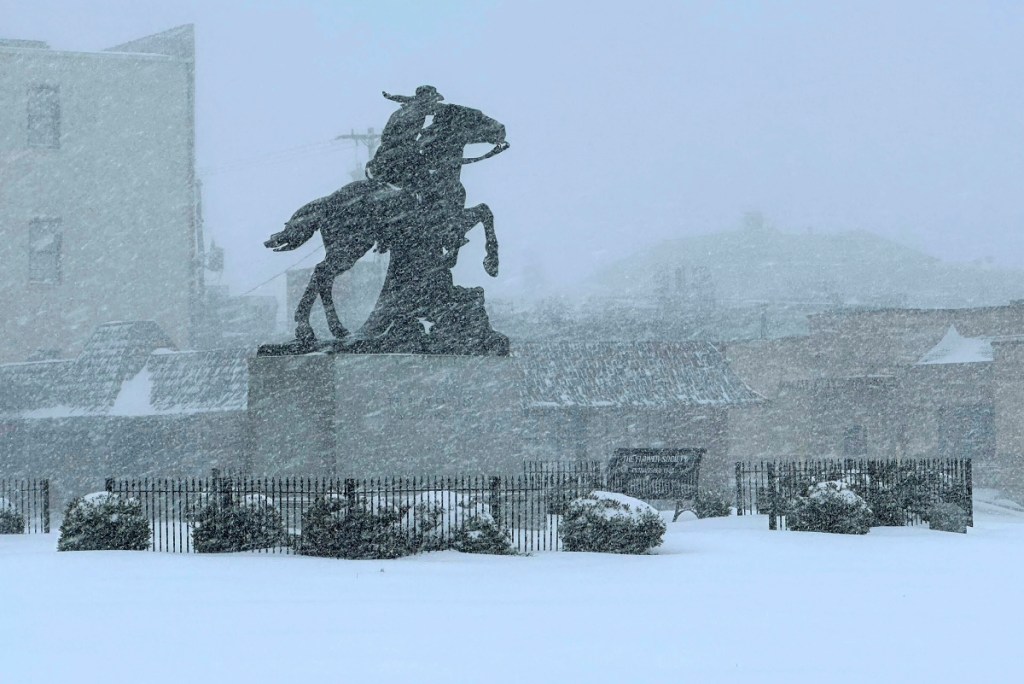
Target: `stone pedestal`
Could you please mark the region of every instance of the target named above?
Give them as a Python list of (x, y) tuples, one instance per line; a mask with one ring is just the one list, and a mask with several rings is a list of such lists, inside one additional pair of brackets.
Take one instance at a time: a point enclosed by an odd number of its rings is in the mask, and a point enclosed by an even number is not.
[(317, 354), (250, 358), (248, 466), (254, 475), (330, 475), (358, 477), (519, 472), (523, 458), (518, 437), (524, 429), (522, 404), (513, 359), (501, 356), (458, 356), (402, 354)]

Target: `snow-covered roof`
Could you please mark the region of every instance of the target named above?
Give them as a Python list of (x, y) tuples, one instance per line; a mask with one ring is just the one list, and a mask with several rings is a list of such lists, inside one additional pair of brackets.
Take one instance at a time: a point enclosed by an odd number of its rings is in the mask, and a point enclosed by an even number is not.
[[(60, 418), (78, 416), (145, 416), (246, 410), (248, 395), (247, 349), (177, 352), (154, 322), (109, 323), (97, 329), (78, 359), (0, 365), (0, 416), (23, 418)], [(708, 342), (559, 342), (515, 344), (512, 381), (525, 408), (734, 406), (762, 400), (728, 366), (722, 353)], [(479, 384), (484, 387), (492, 378), (481, 374)], [(489, 366), (481, 366), (480, 373), (489, 373)]]
[(955, 326), (951, 325), (941, 340), (931, 349), (922, 356), (916, 365), (949, 364), (991, 362), (993, 359), (992, 338), (975, 338), (965, 337), (960, 334)]
[(157, 324), (151, 321), (109, 323), (98, 327), (76, 359), (0, 365), (0, 415), (28, 418), (51, 418), (106, 415), (150, 415), (245, 410), (248, 390), (246, 349), (174, 352), (173, 345)]
[(514, 354), (520, 371), (524, 401), (528, 407), (607, 407), (730, 406), (757, 402), (762, 399), (730, 369), (722, 353), (709, 342), (672, 343), (668, 342), (638, 341), (634, 342), (568, 342), (520, 344), (514, 346)]

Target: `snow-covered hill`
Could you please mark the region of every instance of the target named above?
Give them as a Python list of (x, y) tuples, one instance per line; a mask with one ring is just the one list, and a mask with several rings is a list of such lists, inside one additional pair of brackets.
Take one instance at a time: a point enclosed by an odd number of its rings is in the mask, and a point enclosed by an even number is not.
[(928, 308), (998, 305), (1024, 296), (1024, 270), (998, 269), (984, 263), (945, 263), (918, 251), (869, 232), (824, 233), (820, 232), (790, 233), (762, 226), (667, 241), (626, 257), (598, 271), (584, 284), (584, 292), (594, 296), (644, 300), (666, 293), (678, 297), (701, 298), (711, 282), (717, 305), (806, 303), (821, 306), (904, 306)]

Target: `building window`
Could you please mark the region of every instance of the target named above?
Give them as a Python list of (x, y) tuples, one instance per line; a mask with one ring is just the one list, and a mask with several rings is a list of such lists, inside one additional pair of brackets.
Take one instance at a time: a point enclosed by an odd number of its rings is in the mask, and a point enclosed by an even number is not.
[(36, 86), (29, 89), (27, 114), (28, 130), (28, 145), (35, 147), (60, 148), (61, 112), (59, 94), (59, 88), (55, 86)]
[(29, 237), (29, 281), (35, 283), (44, 283), (55, 284), (61, 282), (61, 256), (62, 240), (61, 221), (57, 219), (36, 219), (30, 222)]
[(861, 425), (852, 425), (845, 429), (843, 438), (842, 451), (844, 457), (849, 458), (867, 456), (867, 436), (866, 429)]

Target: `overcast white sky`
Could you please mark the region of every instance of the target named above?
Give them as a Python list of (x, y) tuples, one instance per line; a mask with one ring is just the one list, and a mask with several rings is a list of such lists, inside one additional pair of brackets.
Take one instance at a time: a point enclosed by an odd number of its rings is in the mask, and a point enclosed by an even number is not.
[(200, 2), (0, 0), (0, 36), (47, 40), (54, 49), (96, 50), (188, 22), (197, 25), (197, 151), (208, 234), (228, 248), (228, 280), (239, 293), (274, 275), (302, 254), (274, 255), (260, 245), (297, 207), (342, 185), (360, 159), (352, 145), (331, 141), (338, 133), (383, 126), (394, 106), (379, 91), (410, 92), (420, 83), (432, 83), (452, 102), (477, 107), (506, 124), (512, 149), (495, 159), (468, 167), (463, 174), (471, 202), (487, 201), (497, 216), (504, 286), (489, 282), (477, 264), (483, 249), (465, 254), (458, 273), (463, 284), (488, 284), (488, 292), (508, 292), (533, 262), (541, 262), (552, 282), (567, 280), (655, 240), (736, 227), (744, 210), (759, 209), (778, 228), (832, 230), (866, 229), (916, 245), (943, 259), (992, 258), (1005, 266), (1024, 267), (1024, 121), (1024, 2), (819, 2), (496, 2)]

